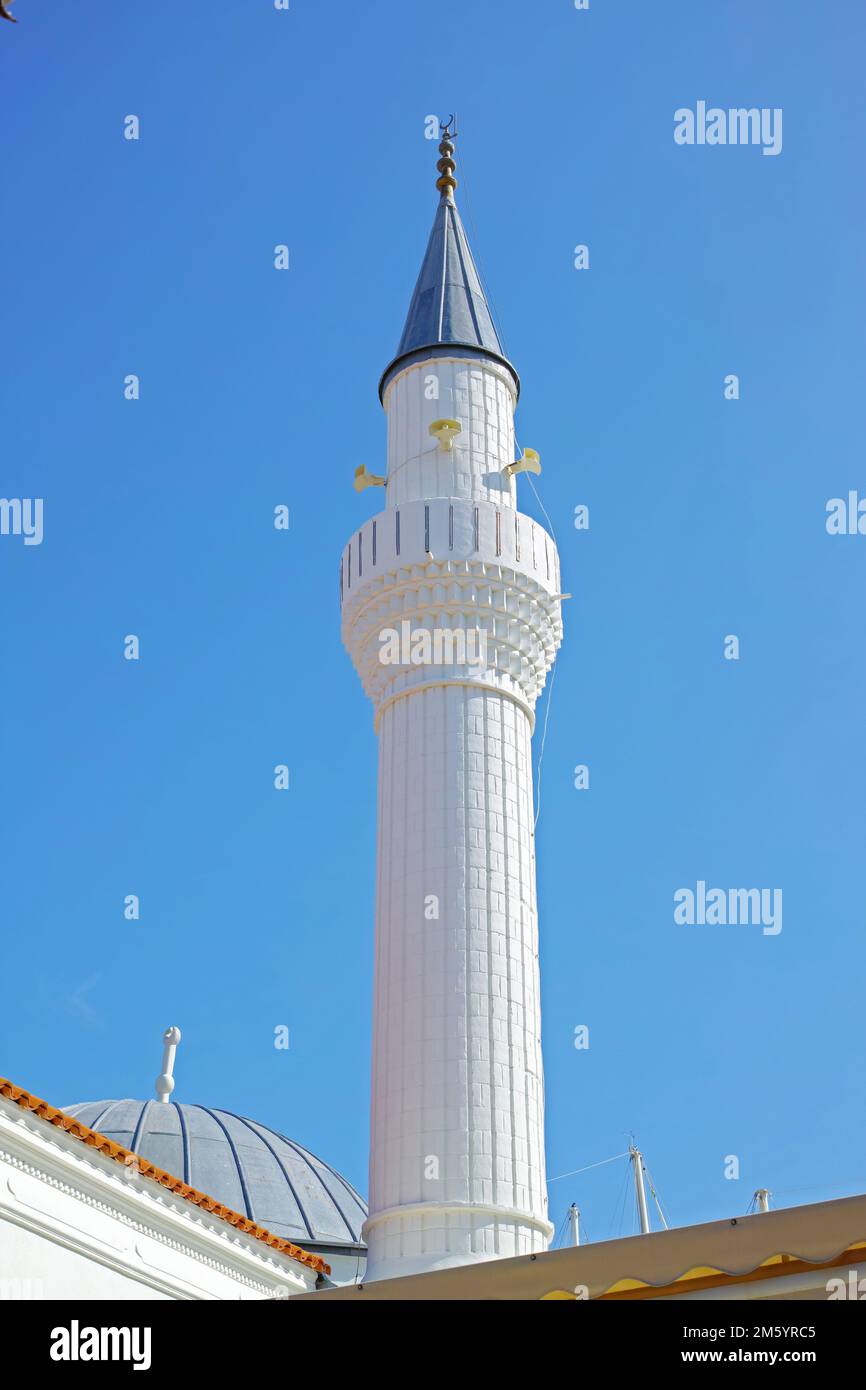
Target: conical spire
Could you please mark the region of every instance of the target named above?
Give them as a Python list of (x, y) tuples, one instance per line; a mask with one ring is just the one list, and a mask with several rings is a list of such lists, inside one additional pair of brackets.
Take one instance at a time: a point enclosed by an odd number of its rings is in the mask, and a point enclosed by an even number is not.
[(503, 351), (454, 198), (456, 185), (453, 136), (449, 130), (450, 120), (443, 128), (436, 186), (440, 192), (440, 199), (421, 269), (414, 291), (397, 353), (382, 376), (379, 389), (380, 400), (391, 377), (411, 361), (438, 356), (488, 356), (500, 362), (510, 371), (519, 392), (519, 377)]

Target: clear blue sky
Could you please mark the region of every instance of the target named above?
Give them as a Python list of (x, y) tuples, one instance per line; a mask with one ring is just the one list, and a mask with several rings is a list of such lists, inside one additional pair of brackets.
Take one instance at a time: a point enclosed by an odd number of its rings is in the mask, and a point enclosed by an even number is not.
[[(338, 637), (337, 562), (344, 540), (381, 498), (351, 490), (354, 466), (382, 469), (385, 431), (375, 384), (396, 345), (434, 211), (435, 147), (424, 139), (424, 117), (459, 112), (460, 206), (523, 387), (518, 435), (542, 453), (541, 495), (556, 529), (569, 601), (545, 755), (538, 853), (549, 1173), (554, 1176), (621, 1152), (634, 1130), (674, 1224), (743, 1213), (758, 1184), (788, 1205), (866, 1188), (863, 1064), (866, 537), (828, 537), (825, 502), (866, 486), (863, 445), (864, 11), (853, 3), (785, 0), (659, 3), (481, 0), (450, 7), (292, 0), (288, 14), (263, 1), (18, 0), (19, 26), (0, 25), (4, 126), (2, 496), (45, 498), (44, 544), (0, 536), (3, 995), (0, 1071), (54, 1103), (152, 1093), (164, 1026), (181, 1025), (177, 1098), (237, 1109), (305, 1142), (366, 1191), (376, 758), (371, 712)], [(674, 145), (673, 111), (703, 99), (716, 106), (782, 107), (783, 152)], [(700, 879), (717, 886), (783, 888), (784, 930), (675, 926), (673, 892)], [(622, 1163), (550, 1186), (553, 1220), (577, 1199), (594, 1240), (633, 1229), (630, 1203), (618, 1218)], [(122, 660), (124, 634), (141, 636), (141, 662)], [(291, 791), (272, 790), (277, 762), (291, 766)], [(141, 895), (141, 921), (123, 920), (125, 894)], [(291, 246), (291, 270), (272, 269), (274, 244)], [(291, 507), (290, 532), (272, 530), (275, 504)], [(123, 378), (140, 373), (141, 401), (124, 401)], [(590, 790), (573, 790), (574, 764), (590, 765)], [(140, 142), (121, 138), (128, 113), (141, 117)], [(575, 244), (590, 245), (590, 270), (572, 269)], [(725, 374), (740, 375), (741, 400), (723, 399)], [(740, 662), (722, 659), (727, 633), (740, 636)], [(591, 507), (587, 534), (571, 525), (577, 503)], [(740, 1157), (741, 1181), (723, 1179), (726, 1154)], [(273, 1049), (276, 1024), (291, 1029), (289, 1052)], [(576, 1025), (590, 1026), (590, 1051), (574, 1050)]]

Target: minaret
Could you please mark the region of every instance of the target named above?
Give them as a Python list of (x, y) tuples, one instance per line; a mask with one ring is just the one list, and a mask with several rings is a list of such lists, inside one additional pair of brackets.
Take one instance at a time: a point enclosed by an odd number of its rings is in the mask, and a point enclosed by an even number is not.
[(374, 708), (379, 747), (374, 1009), (367, 1279), (379, 1278), (543, 1250), (551, 1237), (546, 1196), (531, 745), (535, 705), (561, 639), (559, 559), (551, 535), (516, 509), (516, 473), (540, 470), (532, 450), (516, 459), (513, 415), (520, 389), (517, 373), (503, 352), (456, 206), (453, 137), (446, 125), (439, 149), (439, 205), (397, 354), (380, 380), (380, 398), (387, 416), (387, 478), (356, 469), (356, 488), (385, 483), (385, 508), (356, 532), (342, 554), (340, 572), (343, 638)]

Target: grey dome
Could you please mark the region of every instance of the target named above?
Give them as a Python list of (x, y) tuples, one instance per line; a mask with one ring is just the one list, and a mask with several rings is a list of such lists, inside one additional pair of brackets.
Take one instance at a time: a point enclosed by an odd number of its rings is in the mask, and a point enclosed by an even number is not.
[(267, 1228), (271, 1233), (307, 1248), (311, 1246), (352, 1247), (361, 1244), (361, 1225), (368, 1212), (362, 1198), (338, 1173), (298, 1144), (260, 1124), (225, 1111), (186, 1104), (125, 1100), (82, 1103), (67, 1107), (65, 1113), (216, 1200)]

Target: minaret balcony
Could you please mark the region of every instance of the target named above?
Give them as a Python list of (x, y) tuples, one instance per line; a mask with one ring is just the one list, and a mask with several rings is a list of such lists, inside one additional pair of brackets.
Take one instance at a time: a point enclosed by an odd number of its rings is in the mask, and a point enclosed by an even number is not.
[(436, 499), (387, 510), (368, 521), (353, 537), (342, 555), (340, 576), (344, 643), (350, 652), (365, 690), (375, 704), (377, 724), (383, 709), (396, 698), (433, 685), (466, 684), (496, 690), (516, 700), (531, 717), (562, 636), (558, 554), (551, 536), (531, 518), (484, 502)]

